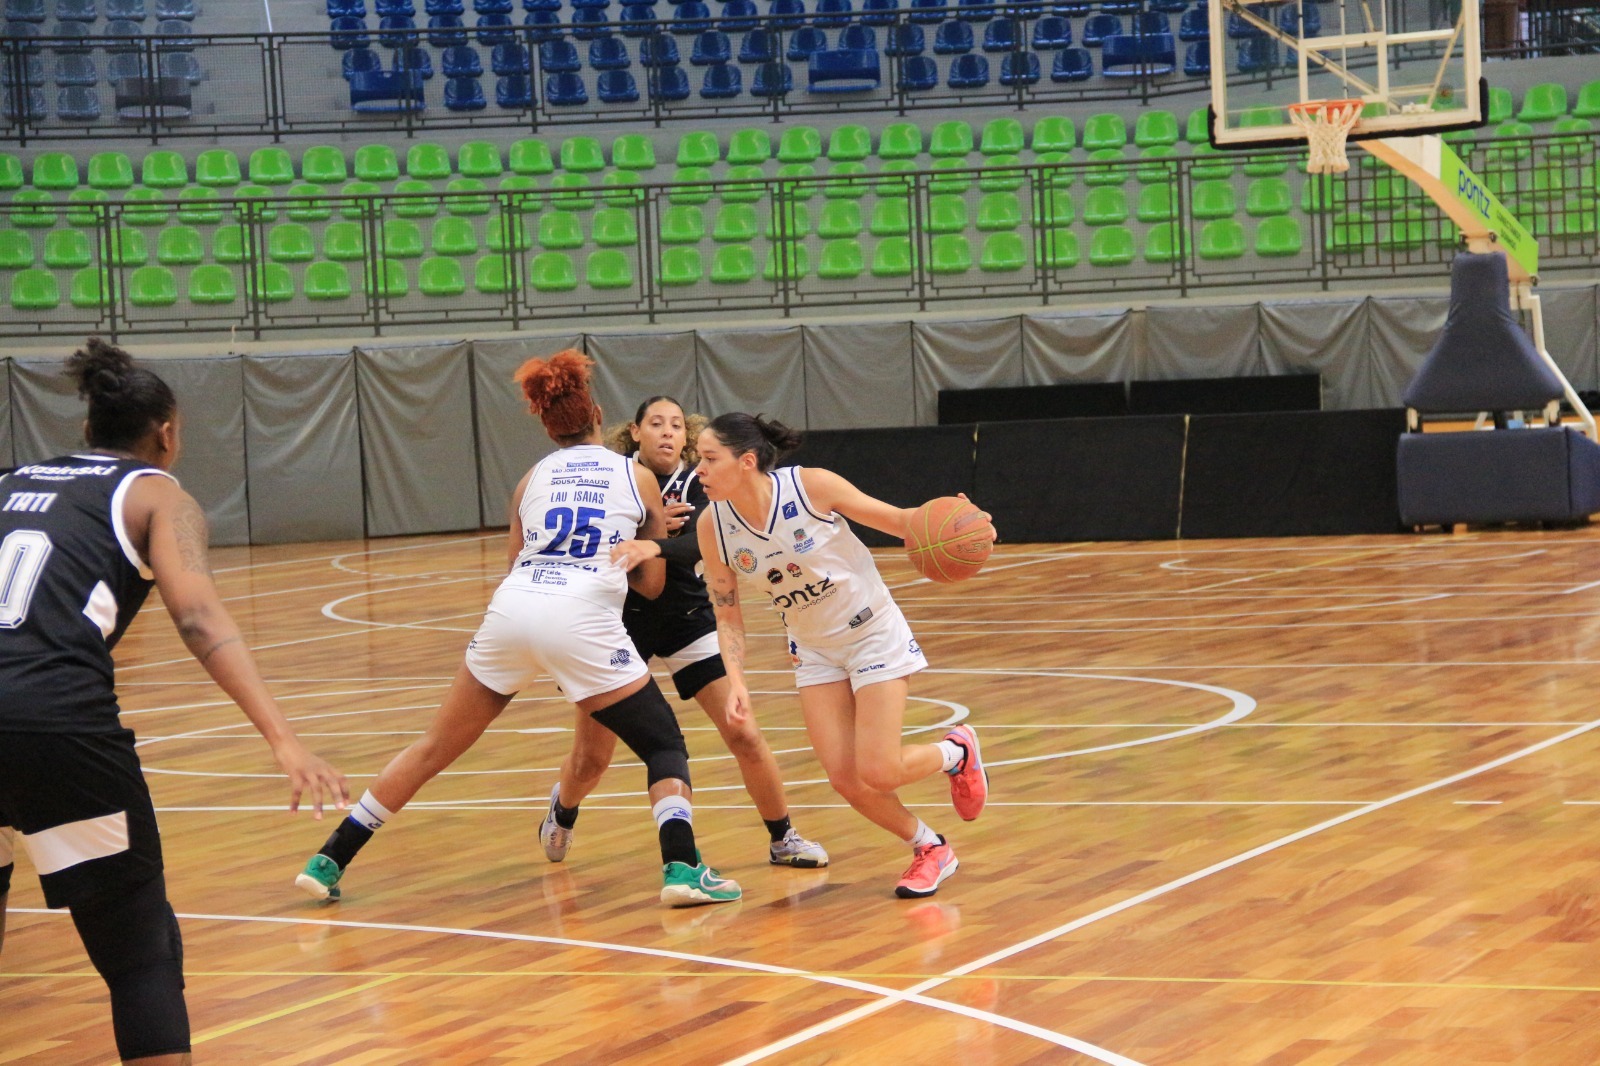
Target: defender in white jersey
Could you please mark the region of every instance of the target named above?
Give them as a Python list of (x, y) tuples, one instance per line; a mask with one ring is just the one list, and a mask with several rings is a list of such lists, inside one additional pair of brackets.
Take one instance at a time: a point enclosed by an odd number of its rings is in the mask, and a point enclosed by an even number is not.
[(739, 577), (758, 583), (783, 619), (808, 734), (832, 785), (859, 813), (913, 845), (913, 862), (895, 889), (900, 898), (928, 897), (959, 866), (950, 844), (907, 810), (896, 794), (897, 788), (942, 770), (950, 777), (952, 801), (963, 820), (976, 819), (987, 798), (987, 783), (976, 734), (969, 725), (957, 725), (938, 744), (902, 745), (901, 734), (910, 675), (926, 668), (924, 655), (878, 573), (870, 553), (850, 529), (847, 517), (903, 539), (910, 512), (866, 495), (835, 473), (813, 468), (773, 469), (778, 458), (798, 445), (799, 435), (780, 424), (743, 413), (715, 418), (700, 435), (698, 473), (714, 511), (699, 527), (707, 580), (731, 687), (727, 717), (735, 722), (750, 712), (744, 675), (745, 635), (738, 590)]
[(676, 907), (740, 899), (740, 887), (703, 864), (694, 843), (687, 750), (675, 717), (623, 627), (621, 606), (630, 584), (649, 598), (661, 593), (665, 566), (659, 559), (641, 563), (631, 574), (610, 562), (610, 547), (636, 537), (665, 534), (665, 514), (655, 478), (645, 469), (600, 446), (601, 412), (589, 393), (590, 359), (568, 350), (547, 360), (531, 359), (515, 375), (530, 405), (560, 449), (530, 469), (514, 492), (509, 517), (508, 574), (498, 588), (446, 699), (424, 736), (395, 757), (296, 879), (296, 885), (317, 899), (338, 899), (342, 873), (363, 845), (431, 779), (467, 751), (519, 691), (547, 672), (582, 713), (618, 736), (644, 762), (663, 861), (662, 901)]

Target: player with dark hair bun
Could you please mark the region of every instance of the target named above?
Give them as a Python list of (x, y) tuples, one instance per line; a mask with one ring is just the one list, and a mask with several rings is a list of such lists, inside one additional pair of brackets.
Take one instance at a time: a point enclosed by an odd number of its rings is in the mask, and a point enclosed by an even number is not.
[(394, 758), (295, 881), (316, 899), (337, 899), (343, 870), (375, 832), (480, 737), (516, 693), (547, 672), (580, 712), (580, 728), (593, 722), (615, 734), (644, 762), (663, 863), (662, 901), (674, 907), (739, 900), (740, 887), (701, 862), (693, 830), (687, 750), (675, 717), (622, 623), (622, 604), (629, 587), (652, 599), (661, 593), (665, 572), (661, 560), (642, 563), (629, 572), (613, 564), (604, 548), (633, 538), (665, 535), (665, 513), (654, 475), (600, 445), (602, 413), (589, 392), (590, 359), (572, 350), (525, 363), (514, 375), (534, 413), (560, 449), (540, 461), (521, 479), (510, 502), (509, 573), (497, 589), (448, 694), (425, 735)]
[(325, 794), (343, 808), (348, 792), (343, 776), (304, 748), (272, 699), (211, 578), (205, 515), (170, 474), (181, 449), (176, 398), (163, 380), (116, 347), (92, 337), (65, 365), (88, 406), (86, 452), (23, 465), (0, 476), (0, 941), (17, 834), (33, 859), (49, 907), (68, 907), (88, 955), (109, 988), (116, 1044), (124, 1062), (188, 1063), (190, 1048), (179, 929), (167, 898), (155, 811), (135, 753), (134, 734), (120, 725), (111, 653), (155, 585), (187, 648), (267, 740), (292, 789), (291, 811), (308, 791), (320, 815)]
[(949, 843), (909, 811), (896, 795), (897, 788), (941, 771), (949, 775), (952, 803), (963, 820), (976, 819), (986, 802), (988, 787), (975, 730), (959, 724), (935, 744), (903, 745), (902, 726), (911, 675), (924, 669), (927, 661), (865, 547), (849, 528), (846, 517), (904, 539), (910, 512), (872, 498), (835, 473), (815, 468), (773, 467), (801, 442), (798, 432), (757, 415), (738, 413), (716, 417), (700, 435), (698, 477), (712, 503), (712, 515), (697, 528), (730, 687), (726, 718), (737, 723), (749, 715), (749, 693), (744, 679), (745, 634), (737, 578), (757, 579), (783, 621), (808, 734), (833, 788), (859, 813), (912, 845), (913, 861), (895, 889), (900, 898), (930, 897), (959, 864)]

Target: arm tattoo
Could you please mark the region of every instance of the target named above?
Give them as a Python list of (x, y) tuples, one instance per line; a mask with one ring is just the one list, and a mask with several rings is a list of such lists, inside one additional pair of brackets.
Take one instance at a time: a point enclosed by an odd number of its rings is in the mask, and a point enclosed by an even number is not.
[(195, 573), (209, 574), (208, 555), (208, 528), (204, 512), (191, 497), (178, 504), (173, 515), (174, 532), (184, 570)]
[(717, 589), (710, 590), (711, 598), (714, 606), (721, 607), (731, 607), (739, 605), (737, 588), (725, 592)]
[(226, 645), (243, 642), (240, 636), (235, 635), (216, 642), (196, 656), (198, 662), (202, 665), (216, 652)]
[(718, 623), (718, 637), (721, 654), (726, 661), (734, 665), (742, 671), (745, 664), (745, 635), (742, 630), (726, 623)]

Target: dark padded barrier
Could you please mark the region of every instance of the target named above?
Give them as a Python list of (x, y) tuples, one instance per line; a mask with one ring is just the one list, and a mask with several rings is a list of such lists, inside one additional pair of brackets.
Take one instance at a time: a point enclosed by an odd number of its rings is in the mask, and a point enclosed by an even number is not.
[[(820, 431), (807, 433), (801, 446), (781, 464), (822, 467), (841, 475), (865, 492), (895, 505), (913, 506), (939, 496), (952, 496), (962, 492), (981, 500), (974, 491), (974, 425), (899, 429)], [(894, 546), (900, 541), (853, 523), (863, 542), (873, 546)]]
[(953, 390), (940, 390), (938, 397), (938, 424), (943, 425), (985, 422), (1124, 415), (1129, 411), (1126, 388), (1121, 382), (1106, 382)]
[(1400, 515), (1406, 525), (1556, 521), (1568, 521), (1600, 512), (1600, 447), (1569, 426), (1495, 431), (1407, 434), (1401, 437), (1397, 453)]
[(1405, 429), (1405, 412), (1399, 409), (1386, 410), (1196, 416), (1190, 420), (1184, 488), (1182, 536), (1195, 538), (1392, 533), (1400, 528), (1393, 456), (1396, 442)]
[(1128, 406), (1132, 414), (1227, 414), (1281, 411), (1316, 411), (1321, 409), (1321, 380), (1318, 374), (1290, 374), (1282, 375), (1148, 381), (1132, 381), (1129, 386)]
[(1003, 539), (1010, 542), (1169, 539), (1177, 534), (1185, 432), (1183, 417), (1165, 416), (1023, 422), (987, 423), (979, 427), (974, 499), (991, 513)]

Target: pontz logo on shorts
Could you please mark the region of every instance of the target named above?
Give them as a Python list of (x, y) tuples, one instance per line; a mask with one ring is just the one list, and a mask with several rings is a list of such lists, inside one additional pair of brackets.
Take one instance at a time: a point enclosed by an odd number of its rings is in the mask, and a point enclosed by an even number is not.
[(757, 562), (754, 552), (748, 548), (740, 547), (734, 552), (733, 561), (736, 567), (743, 573), (752, 574), (756, 571)]
[(765, 576), (769, 583), (773, 584), (777, 584), (781, 583), (783, 579), (783, 574), (775, 567), (768, 570)]

